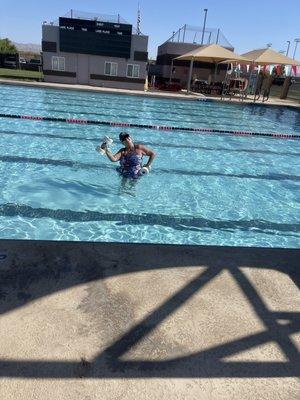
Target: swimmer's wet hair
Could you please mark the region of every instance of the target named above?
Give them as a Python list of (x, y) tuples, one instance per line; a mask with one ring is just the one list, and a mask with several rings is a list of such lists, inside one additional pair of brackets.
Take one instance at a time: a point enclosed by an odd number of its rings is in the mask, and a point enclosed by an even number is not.
[(130, 137), (130, 136), (129, 134), (125, 132), (121, 132), (119, 135), (119, 139), (121, 142)]

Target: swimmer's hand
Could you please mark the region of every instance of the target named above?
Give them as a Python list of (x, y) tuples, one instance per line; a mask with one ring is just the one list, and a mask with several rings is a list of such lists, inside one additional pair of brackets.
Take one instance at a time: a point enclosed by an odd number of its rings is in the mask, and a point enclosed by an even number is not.
[(106, 144), (103, 148), (103, 143), (101, 146), (97, 146), (96, 149), (97, 152), (103, 155), (105, 153), (106, 153), (107, 148)]
[(151, 169), (151, 168), (150, 166), (146, 166), (146, 165), (142, 167), (139, 173), (141, 175), (149, 174)]

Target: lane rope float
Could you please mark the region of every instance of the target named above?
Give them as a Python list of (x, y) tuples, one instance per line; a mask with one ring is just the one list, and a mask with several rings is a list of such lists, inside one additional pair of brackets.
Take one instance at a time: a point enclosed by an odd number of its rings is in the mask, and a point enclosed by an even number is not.
[(207, 128), (179, 127), (159, 125), (153, 125), (130, 123), (124, 122), (110, 121), (90, 120), (70, 118), (49, 117), (43, 116), (20, 115), (14, 114), (4, 114), (0, 113), (0, 117), (4, 118), (21, 119), (41, 121), (60, 122), (76, 124), (101, 125), (116, 127), (127, 127), (159, 130), (166, 131), (184, 131), (204, 133), (213, 134), (215, 133), (220, 134), (227, 134), (239, 136), (257, 136), (273, 138), (286, 139), (300, 139), (300, 135), (294, 135), (286, 133), (273, 133), (255, 132), (249, 131), (227, 130), (223, 129)]

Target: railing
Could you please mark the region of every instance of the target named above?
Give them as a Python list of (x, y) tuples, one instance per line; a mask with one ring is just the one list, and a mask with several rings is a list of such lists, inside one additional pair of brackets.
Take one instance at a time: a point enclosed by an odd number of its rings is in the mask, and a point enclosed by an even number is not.
[[(215, 43), (227, 48), (233, 49), (232, 45), (226, 38), (219, 28), (205, 28), (204, 32), (202, 27), (192, 26), (185, 24), (175, 32), (175, 30), (172, 35), (165, 43), (170, 42), (177, 42), (194, 44), (205, 45), (211, 44)], [(202, 40), (202, 34), (203, 36), (203, 43)]]
[[(62, 17), (66, 18), (77, 19), (88, 20), (92, 20), (106, 22), (122, 24), (129, 24), (129, 22), (127, 21), (122, 17), (118, 14), (111, 15), (109, 14), (101, 14), (84, 12), (76, 10), (71, 9), (69, 12), (62, 16)], [(44, 21), (42, 25), (46, 25), (59, 26), (59, 21), (58, 19), (51, 22)], [(134, 34), (138, 34), (138, 33), (136, 28), (133, 25), (132, 29), (132, 33)], [(141, 33), (139, 33), (139, 35), (145, 36)]]

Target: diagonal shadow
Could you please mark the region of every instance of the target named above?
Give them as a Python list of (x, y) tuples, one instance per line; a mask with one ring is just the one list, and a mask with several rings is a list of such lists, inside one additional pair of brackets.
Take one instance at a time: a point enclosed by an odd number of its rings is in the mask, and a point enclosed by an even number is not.
[[(39, 297), (66, 287), (121, 274), (160, 268), (207, 265), (205, 271), (199, 275), (168, 299), (149, 315), (91, 361), (82, 360), (78, 362), (0, 360), (0, 375), (13, 377), (58, 378), (87, 377), (91, 378), (136, 377), (272, 377), (298, 376), (299, 372), (299, 356), (296, 348), (290, 340), (289, 335), (300, 330), (299, 314), (295, 312), (273, 312), (268, 310), (255, 288), (240, 269), (241, 264), (253, 268), (270, 268), (284, 272), (296, 279), (299, 250), (244, 248), (226, 248), (202, 246), (164, 246), (142, 245), (100, 244), (80, 244), (31, 242), (36, 253), (43, 253), (39, 260), (44, 260), (43, 265), (39, 262), (33, 263), (29, 257), (31, 269), (20, 258), (18, 263), (12, 263), (7, 272), (22, 273), (19, 277), (15, 275), (13, 280), (1, 281), (1, 289), (8, 286), (13, 287), (13, 292), (18, 291), (22, 280), (24, 293), (37, 291)], [(237, 339), (194, 354), (163, 361), (126, 361), (120, 360), (125, 353), (144, 338), (197, 292), (226, 269), (231, 273), (265, 327), (261, 332)], [(243, 362), (223, 361), (224, 357), (237, 354), (241, 351), (275, 341), (287, 357), (287, 362)], [(31, 243), (2, 241), (7, 245), (12, 244), (11, 250), (29, 248)], [(47, 260), (54, 256), (61, 257), (58, 265), (45, 265), (45, 250), (47, 250)], [(37, 269), (48, 272), (47, 276), (39, 275), (35, 278), (33, 272)], [(84, 263), (75, 248), (81, 247), (84, 252)], [(15, 303), (14, 308), (32, 300), (23, 296), (23, 303)], [(282, 326), (276, 321), (281, 318), (288, 320), (287, 324)], [(8, 302), (12, 302), (11, 293), (2, 298)], [(101, 265), (98, 260), (100, 254), (106, 256)], [(70, 265), (70, 254), (77, 263)]]
[[(298, 351), (296, 347), (289, 338), (288, 335), (281, 335), (282, 328), (274, 317), (272, 313), (268, 310), (259, 294), (250, 281), (245, 275), (239, 268), (235, 268), (230, 270), (231, 274), (236, 280), (243, 292), (246, 296), (253, 309), (257, 314), (260, 319), (265, 325), (274, 341), (278, 343), (281, 349), (289, 360), (291, 362), (295, 362), (300, 361), (299, 358)], [(297, 322), (291, 325), (297, 325)], [(297, 327), (300, 327), (299, 323)], [(269, 339), (272, 341), (272, 338)]]
[(111, 346), (106, 349), (104, 353), (105, 358), (114, 366), (116, 359), (120, 357), (147, 335), (168, 317), (172, 313), (174, 312), (180, 307), (192, 296), (199, 290), (217, 276), (224, 269), (220, 267), (219, 268), (213, 269), (208, 268), (204, 273), (201, 273), (183, 288), (178, 291), (178, 292), (165, 302), (141, 322), (129, 331)]
[[(287, 236), (293, 236), (298, 237), (300, 223), (279, 223), (261, 219), (245, 220), (212, 220), (200, 217), (189, 215), (169, 215), (149, 213), (138, 214), (128, 213), (107, 213), (89, 210), (81, 211), (76, 211), (68, 209), (63, 209), (35, 208), (24, 204), (10, 203), (0, 204), (0, 216), (11, 217), (20, 216), (24, 218), (49, 218), (62, 221), (71, 222), (104, 221), (110, 221), (118, 226), (125, 225), (139, 226), (137, 225), (156, 225), (170, 227), (173, 229), (181, 231), (199, 231), (215, 229), (225, 231), (232, 231), (237, 230), (246, 231), (253, 230), (271, 235), (279, 235), (283, 233)], [(96, 189), (99, 194), (99, 186)], [(85, 187), (86, 191), (91, 188)]]
[[(253, 174), (240, 173), (240, 174), (216, 172), (196, 171), (192, 171), (180, 169), (174, 169), (156, 168), (155, 173), (173, 174), (185, 176), (216, 177), (223, 177), (243, 179), (256, 179), (263, 180), (286, 181), (284, 180), (299, 182), (300, 180), (300, 176), (296, 175), (274, 173), (253, 175)], [(50, 165), (56, 167), (60, 167), (60, 166), (78, 169), (112, 170), (115, 168), (109, 165), (108, 165), (79, 162), (80, 161), (63, 160), (29, 157), (25, 157), (6, 155), (0, 155), (0, 161), (8, 163), (23, 163), (27, 164)]]
[[(217, 147), (203, 146), (191, 144), (186, 145), (182, 143), (178, 145), (174, 143), (170, 142), (165, 142), (143, 141), (143, 144), (149, 146), (157, 148), (165, 148), (167, 149), (172, 148), (176, 149), (201, 150), (216, 152), (219, 151), (229, 153), (233, 152), (253, 154), (270, 154), (278, 156), (293, 156), (298, 157), (300, 154), (299, 152), (273, 151), (269, 149), (247, 148), (243, 148)], [(5, 130), (0, 130), (0, 134), (11, 136), (23, 136), (42, 138), (49, 138), (53, 139), (79, 141), (88, 142), (99, 143), (99, 138), (86, 137), (73, 135), (74, 136), (68, 136), (64, 134), (61, 135), (49, 133), (40, 133)]]

